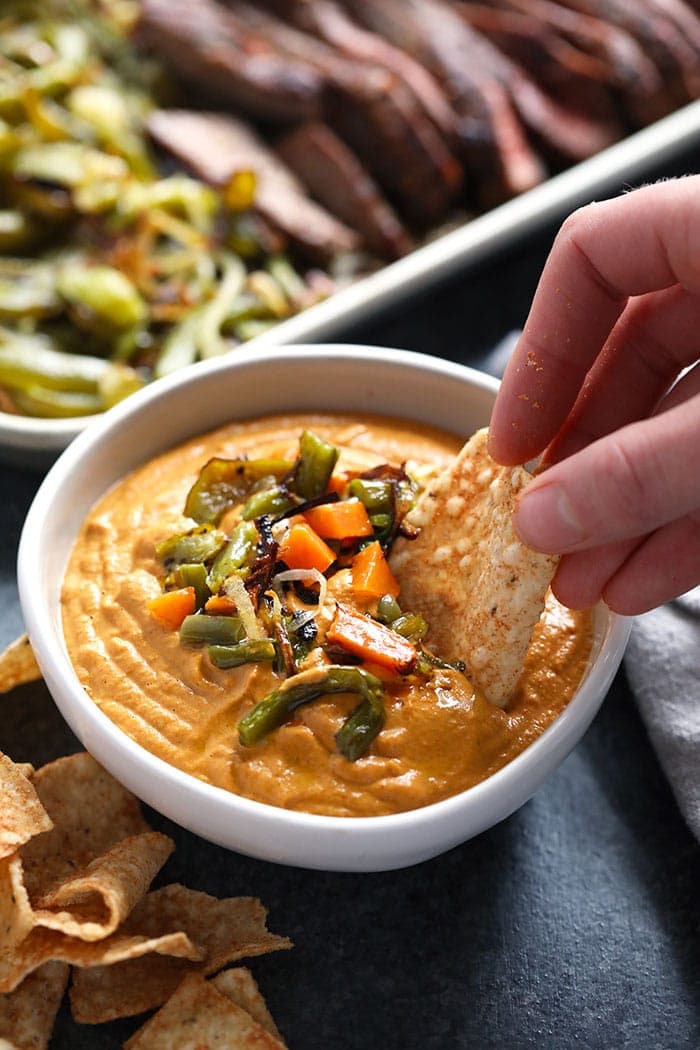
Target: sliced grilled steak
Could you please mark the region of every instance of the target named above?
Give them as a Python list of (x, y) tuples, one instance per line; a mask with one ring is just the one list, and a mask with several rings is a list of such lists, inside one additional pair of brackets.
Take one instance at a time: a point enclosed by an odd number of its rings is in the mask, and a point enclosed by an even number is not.
[(630, 33), (616, 25), (573, 9), (553, 0), (491, 0), (491, 3), (524, 13), (546, 25), (583, 52), (595, 56), (603, 63), (626, 119), (633, 126), (642, 126), (664, 116), (674, 108), (675, 102), (668, 90), (659, 71), (640, 44)]
[(599, 18), (625, 29), (640, 43), (657, 67), (668, 86), (676, 104), (680, 104), (698, 96), (698, 61), (693, 48), (675, 24), (655, 7), (643, 0), (637, 0), (633, 3), (628, 0), (562, 0), (565, 6)]
[(684, 36), (687, 41), (692, 48), (696, 56), (700, 57), (700, 19), (696, 10), (683, 0), (647, 0), (648, 5), (670, 20)]
[(195, 87), (202, 96), (212, 102), (233, 103), (258, 118), (276, 120), (301, 120), (320, 114), (324, 80), (313, 67), (276, 50), (261, 34), (256, 33), (216, 3), (206, 0), (143, 0), (137, 34), (139, 40), (165, 61), (177, 79)]
[(594, 55), (586, 53), (575, 47), (549, 25), (531, 14), (526, 14), (522, 11), (486, 3), (456, 2), (454, 6), (476, 30), (482, 33), (503, 52), (526, 69), (536, 79), (545, 84), (558, 87), (572, 78), (581, 78), (586, 82), (593, 82), (607, 86), (609, 82), (608, 71), (604, 62)]
[(360, 232), (368, 249), (381, 258), (395, 259), (407, 253), (412, 247), (411, 239), (395, 212), (382, 195), (377, 185), (359, 160), (342, 140), (325, 124), (316, 122), (303, 125), (278, 142), (276, 148), (285, 163), (298, 177), (312, 195), (350, 227)]
[(481, 202), (487, 204), (530, 188), (544, 177), (543, 166), (527, 141), (507, 94), (496, 78), (484, 68), (478, 59), (474, 33), (455, 10), (441, 0), (345, 0), (345, 4), (361, 22), (416, 58), (439, 79), (458, 118), (458, 132), (462, 153), (481, 189)]
[(435, 127), (404, 83), (392, 73), (372, 63), (347, 59), (334, 47), (241, 0), (229, 0), (231, 11), (293, 58), (306, 60), (325, 78), (328, 99), (327, 120), (361, 158), (409, 220), (420, 226), (429, 226), (443, 218), (461, 191), (463, 172)]
[[(538, 84), (519, 64), (515, 63), (500, 49), (496, 47), (479, 32), (475, 38), (475, 51), (479, 60), (498, 80), (509, 94), (516, 109), (523, 121), (546, 151), (557, 160), (578, 161), (593, 155), (620, 138), (624, 132), (615, 115), (611, 99), (604, 94), (595, 113), (590, 107), (566, 105), (559, 92), (556, 100), (540, 88)], [(470, 23), (473, 12), (485, 11), (487, 16), (502, 13), (462, 2), (454, 7)]]
[(236, 171), (253, 170), (257, 178), (255, 208), (270, 225), (281, 232), (289, 242), (311, 260), (325, 264), (341, 254), (358, 248), (360, 239), (356, 233), (307, 197), (304, 189), (295, 176), (246, 124), (236, 118), (222, 114), (179, 110), (158, 110), (149, 115), (147, 124), (149, 133), (158, 144), (206, 182), (215, 185), (225, 185)]
[(439, 82), (426, 68), (406, 52), (395, 47), (384, 38), (360, 26), (336, 0), (265, 0), (265, 6), (274, 6), (282, 16), (334, 46), (347, 57), (365, 62), (370, 61), (392, 72), (409, 87), (427, 115), (448, 143), (452, 143), (456, 137), (455, 115)]

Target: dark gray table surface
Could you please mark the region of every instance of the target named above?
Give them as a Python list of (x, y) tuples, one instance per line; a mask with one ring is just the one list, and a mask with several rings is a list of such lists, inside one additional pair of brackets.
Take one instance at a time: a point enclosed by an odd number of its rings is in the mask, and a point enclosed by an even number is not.
[[(641, 723), (622, 671), (594, 724), (578, 747), (530, 802), (503, 823), (440, 858), (403, 871), (368, 875), (344, 875), (285, 868), (252, 860), (210, 845), (151, 813), (153, 826), (172, 835), (178, 846), (159, 882), (179, 881), (215, 895), (256, 894), (270, 909), (270, 929), (293, 937), (294, 951), (252, 960), (250, 965), (292, 1050), (362, 1050), (412, 1048), (470, 1050), (490, 1048), (681, 1050), (700, 1047), (700, 850), (682, 820)], [(522, 322), (554, 231), (549, 229), (385, 319), (344, 334), (346, 340), (407, 347), (472, 364), (495, 341)], [(17, 689), (0, 704), (0, 748), (18, 759), (40, 764), (81, 746), (63, 723), (42, 683)], [(21, 523), (40, 478), (0, 466), (0, 645), (21, 632), (14, 562)], [(51, 1044), (53, 1050), (106, 1050), (119, 1047), (137, 1024), (132, 1020), (96, 1027), (74, 1025), (64, 1005)], [(689, 154), (655, 175), (697, 170), (697, 157)]]

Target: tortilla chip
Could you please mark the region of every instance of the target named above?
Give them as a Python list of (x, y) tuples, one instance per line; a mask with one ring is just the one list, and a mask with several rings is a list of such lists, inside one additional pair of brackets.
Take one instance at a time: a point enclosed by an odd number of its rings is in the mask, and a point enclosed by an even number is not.
[[(0, 862), (0, 993), (13, 992), (28, 975), (47, 962), (57, 960), (82, 967), (108, 966), (128, 960), (133, 960), (149, 953), (167, 954), (201, 962), (205, 953), (172, 923), (158, 925), (159, 907), (146, 907), (134, 920), (134, 911), (118, 931), (99, 941), (87, 942), (59, 931), (36, 926), (34, 913), (23, 882), (21, 856), (17, 854)], [(149, 902), (146, 896), (138, 907)]]
[(124, 1044), (124, 1050), (171, 1050), (176, 1047), (180, 1050), (280, 1050), (280, 1044), (242, 1008), (219, 992), (201, 976), (193, 974), (186, 977), (162, 1009), (155, 1015)]
[(245, 897), (220, 899), (174, 884), (152, 892), (139, 903), (121, 928), (125, 933), (134, 927), (143, 933), (183, 930), (202, 951), (202, 961), (197, 963), (171, 958), (136, 959), (113, 966), (80, 971), (75, 974), (70, 994), (73, 1017), (79, 1023), (99, 1023), (139, 1013), (162, 1005), (189, 972), (212, 974), (233, 961), (291, 947), (289, 939), (272, 934), (266, 928), (266, 910), (257, 899)]
[(20, 944), (23, 943), (33, 928), (34, 922), (31, 905), (23, 883), (21, 858), (17, 853), (0, 861), (0, 992), (13, 990), (15, 984), (5, 987), (2, 977), (5, 966), (9, 965)]
[(56, 1015), (68, 982), (69, 968), (64, 962), (49, 962), (27, 977), (12, 994), (0, 995), (0, 1046), (10, 1047), (14, 1050), (44, 1050), (48, 1047)]
[(24, 634), (8, 645), (6, 649), (0, 653), (0, 693), (5, 693), (16, 687), (42, 678), (42, 673), (36, 661), (28, 636)]
[(35, 904), (63, 881), (72, 878), (121, 840), (150, 830), (142, 816), (138, 800), (115, 780), (88, 754), (83, 752), (59, 759), (39, 769), (32, 780), (37, 795), (54, 823), (53, 830), (31, 840), (21, 848), (25, 883), (30, 899)]
[(21, 766), (15, 764), (7, 756), (0, 752), (0, 858), (11, 855), (21, 845), (37, 834), (52, 829), (53, 823), (41, 803), (35, 789)]
[(248, 1012), (255, 1021), (267, 1031), (285, 1048), (285, 1043), (269, 1011), (257, 984), (250, 970), (245, 967), (237, 967), (223, 971), (211, 979), (209, 983), (221, 993)]
[(415, 540), (398, 538), (389, 562), (401, 587), (401, 606), (423, 614), (430, 626), (426, 642), (434, 653), (447, 661), (464, 661), (473, 679), (492, 703), (504, 707), (519, 680), (532, 632), (544, 608), (545, 596), (559, 559), (531, 551), (516, 537), (511, 520), (517, 495), (532, 478), (523, 467), (505, 468), (493, 462), (487, 451), (488, 430), (480, 430), (468, 441), (451, 466), (422, 495), (405, 520), (422, 530)]
[(37, 925), (57, 930), (85, 941), (100, 940), (113, 933), (147, 891), (152, 880), (173, 851), (174, 843), (169, 837), (156, 832), (147, 832), (120, 841), (105, 854), (93, 861), (81, 872), (54, 887), (35, 902), (34, 908)]
[(85, 942), (77, 938), (71, 938), (57, 931), (35, 928), (16, 948), (11, 956), (0, 959), (0, 991), (7, 992), (14, 991), (25, 977), (49, 961), (62, 961), (78, 967), (109, 967), (127, 960), (134, 960), (151, 953), (155, 953), (197, 960), (201, 958), (201, 952), (184, 933), (173, 933), (151, 938), (118, 932), (101, 941)]

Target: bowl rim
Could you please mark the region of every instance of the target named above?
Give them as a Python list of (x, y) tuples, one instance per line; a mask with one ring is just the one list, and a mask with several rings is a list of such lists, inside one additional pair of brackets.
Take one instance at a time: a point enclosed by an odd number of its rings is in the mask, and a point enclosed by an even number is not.
[[(417, 830), (439, 818), (448, 819), (466, 808), (485, 806), (539, 763), (540, 754), (563, 747), (567, 752), (594, 716), (617, 669), (631, 629), (631, 619), (602, 608), (605, 625), (602, 659), (595, 661), (570, 702), (545, 731), (503, 767), (475, 785), (449, 797), (415, 809), (378, 816), (332, 816), (287, 809), (244, 797), (203, 781), (151, 753), (110, 720), (84, 690), (68, 656), (60, 629), (54, 629), (53, 618), (42, 609), (34, 583), (37, 561), (34, 553), (40, 543), (43, 524), (66, 479), (78, 470), (91, 449), (128, 425), (127, 421), (184, 384), (208, 383), (210, 376), (258, 363), (269, 365), (277, 358), (294, 357), (310, 360), (346, 357), (354, 362), (369, 360), (442, 374), (495, 393), (500, 383), (492, 377), (467, 366), (413, 351), (365, 345), (332, 343), (288, 345), (263, 350), (243, 348), (233, 355), (199, 364), (196, 370), (185, 369), (145, 387), (98, 418), (73, 441), (46, 474), (26, 515), (18, 549), (18, 585), (23, 616), (36, 656), (56, 705), (74, 730), (76, 720), (109, 741), (117, 758), (142, 769), (167, 786), (188, 790), (193, 804), (230, 808), (253, 818), (272, 829), (280, 820), (293, 829), (308, 832), (361, 830), (373, 840), (400, 828)], [(148, 453), (140, 462), (146, 462), (154, 453)]]

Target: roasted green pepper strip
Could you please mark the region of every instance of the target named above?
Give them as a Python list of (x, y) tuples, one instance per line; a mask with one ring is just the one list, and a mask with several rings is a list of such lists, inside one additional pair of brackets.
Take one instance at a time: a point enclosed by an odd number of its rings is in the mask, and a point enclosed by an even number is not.
[(205, 524), (196, 527), (184, 533), (172, 536), (163, 541), (156, 546), (156, 555), (164, 564), (169, 569), (185, 563), (204, 563), (214, 558), (228, 542), (225, 534), (209, 525)]
[(339, 450), (312, 432), (305, 429), (300, 438), (299, 457), (295, 466), (292, 487), (296, 493), (306, 500), (315, 499), (325, 492), (339, 455)]
[(153, 372), (154, 378), (160, 378), (196, 361), (198, 354), (196, 339), (197, 330), (200, 322), (200, 310), (195, 310), (183, 320), (172, 328), (164, 340), (156, 361)]
[(100, 381), (110, 367), (109, 363), (99, 358), (66, 353), (54, 349), (47, 336), (22, 334), (0, 327), (0, 384), (15, 389), (28, 390), (34, 386), (60, 391), (98, 394)]
[(13, 390), (11, 394), (12, 401), (19, 410), (26, 415), (43, 418), (65, 418), (94, 415), (102, 412), (105, 407), (103, 399), (97, 395), (85, 392), (61, 391), (34, 384), (20, 390)]
[(258, 532), (254, 523), (241, 521), (233, 530), (228, 543), (217, 556), (213, 564), (207, 580), (209, 586), (212, 592), (217, 592), (226, 579), (234, 573), (252, 561), (255, 555), (258, 538)]
[(235, 616), (216, 616), (204, 614), (196, 614), (185, 617), (180, 629), (180, 640), (183, 644), (191, 646), (206, 644), (210, 646), (235, 646), (245, 638), (245, 631), (241, 620)]
[(415, 613), (407, 613), (400, 616), (393, 620), (390, 625), (392, 629), (405, 638), (414, 643), (421, 641), (425, 637), (428, 632), (428, 625), (424, 618), (419, 614)]
[(207, 571), (205, 565), (201, 563), (190, 563), (178, 566), (170, 575), (166, 582), (177, 588), (181, 588), (190, 586), (194, 588), (196, 609), (202, 609), (211, 594), (207, 581)]
[(257, 337), (265, 334), (272, 329), (279, 323), (279, 319), (262, 319), (251, 318), (236, 322), (233, 329), (235, 337), (242, 342), (246, 342)]
[(273, 641), (266, 639), (255, 640), (247, 639), (235, 645), (213, 645), (208, 648), (208, 655), (214, 665), (219, 668), (224, 669), (233, 668), (251, 663), (264, 662), (272, 662), (276, 656), (276, 649)]
[(364, 505), (370, 516), (374, 514), (393, 514), (393, 493), (391, 481), (357, 478), (350, 481), (348, 488), (349, 494), (359, 499)]
[(284, 486), (276, 486), (252, 493), (241, 512), (241, 517), (245, 520), (252, 520), (266, 514), (274, 519), (295, 506), (294, 498)]
[(384, 724), (385, 718), (384, 706), (381, 699), (364, 699), (347, 719), (335, 736), (338, 749), (343, 756), (350, 761), (355, 761), (364, 755), (375, 738), (381, 730)]
[(244, 264), (238, 257), (227, 255), (223, 263), (223, 274), (214, 296), (202, 309), (196, 339), (200, 358), (205, 359), (223, 354), (231, 350), (231, 343), (226, 341), (221, 334), (221, 329), (233, 304), (243, 288), (246, 272)]
[(62, 187), (72, 188), (92, 179), (124, 178), (128, 173), (128, 167), (122, 158), (99, 151), (79, 142), (61, 141), (63, 142), (41, 143), (20, 148), (12, 164), (12, 173), (19, 178), (37, 180)]
[(295, 304), (302, 303), (306, 292), (305, 285), (288, 259), (283, 256), (274, 256), (267, 262), (267, 269), (281, 287), (289, 301)]
[(385, 594), (378, 600), (376, 612), (376, 619), (389, 626), (403, 614), (396, 598), (389, 594)]
[(133, 368), (125, 363), (112, 361), (99, 382), (98, 389), (103, 402), (104, 409), (109, 408), (143, 387), (145, 382), (141, 375)]
[(354, 760), (364, 754), (384, 723), (383, 684), (377, 677), (359, 668), (339, 665), (332, 665), (322, 668), (313, 668), (287, 679), (278, 690), (271, 693), (252, 708), (238, 724), (240, 742), (245, 746), (252, 746), (282, 724), (296, 707), (325, 695), (350, 692), (360, 694), (364, 701), (349, 718), (337, 735), (342, 753)]
[(78, 312), (75, 317), (85, 318), (92, 324), (99, 326), (105, 325), (114, 330), (131, 328), (145, 321), (147, 316), (147, 307), (137, 290), (127, 277), (114, 267), (102, 265), (88, 265), (78, 262), (64, 265), (59, 272), (57, 282), (58, 293)]
[(392, 482), (387, 480), (358, 478), (352, 480), (348, 487), (350, 495), (356, 497), (365, 505), (374, 531), (374, 538), (384, 546), (393, 532), (395, 520), (395, 491)]
[(204, 465), (197, 480), (190, 490), (185, 503), (184, 513), (199, 523), (209, 522), (216, 524), (227, 509), (240, 503), (247, 498), (255, 484), (269, 474), (278, 480), (288, 473), (292, 465), (288, 461), (270, 458), (250, 460), (242, 459), (229, 459), (213, 457)]

